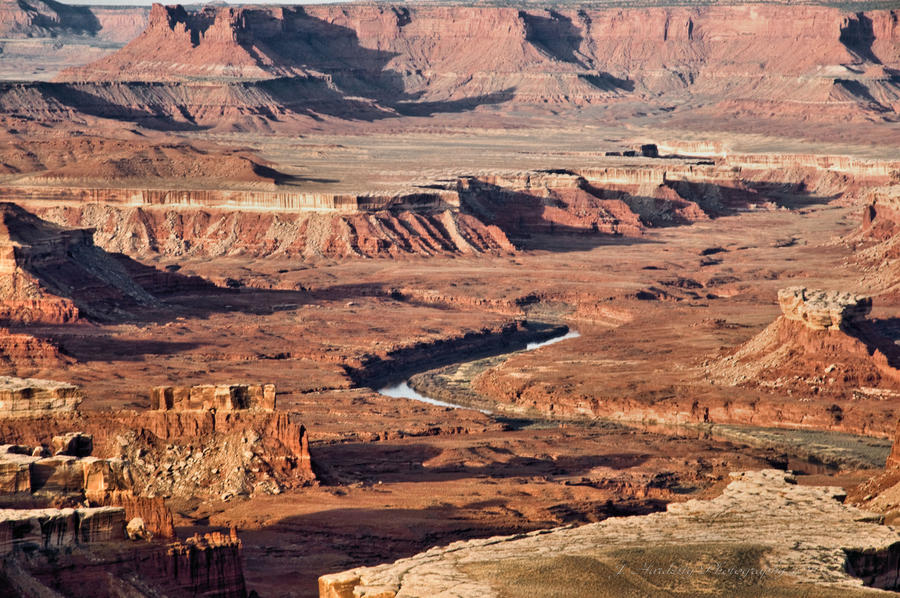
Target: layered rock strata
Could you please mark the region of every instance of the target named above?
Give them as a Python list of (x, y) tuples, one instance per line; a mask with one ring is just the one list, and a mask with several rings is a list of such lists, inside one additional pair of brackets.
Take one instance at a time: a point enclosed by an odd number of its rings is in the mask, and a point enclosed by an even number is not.
[(53, 456), (41, 456), (45, 449), (38, 447), (34, 449), (18, 445), (0, 445), (0, 481), (0, 495), (28, 493), (40, 493), (53, 496), (65, 496), (75, 494), (83, 496), (89, 494), (100, 496), (112, 491), (122, 491), (130, 488), (131, 481), (127, 463), (119, 459), (100, 459), (87, 455), (79, 455), (57, 454)]
[(242, 552), (242, 544), (233, 528), (228, 535), (217, 532), (201, 535), (197, 534), (183, 541), (166, 545), (165, 552), (159, 551), (152, 560), (143, 565), (143, 573), (164, 591), (175, 590), (179, 596), (182, 591), (191, 595), (212, 596), (219, 598), (245, 598), (247, 594), (243, 573)]
[(40, 219), (12, 203), (0, 203), (0, 319), (10, 322), (31, 324), (37, 322), (57, 324), (74, 322), (83, 312), (98, 317), (125, 307), (146, 307), (156, 305), (156, 299), (131, 279), (121, 264), (93, 244), (92, 230), (65, 228)]
[(175, 537), (173, 516), (160, 497), (144, 497), (135, 495), (132, 490), (133, 482), (129, 464), (121, 459), (102, 459), (91, 456), (90, 437), (77, 433), (54, 437), (52, 444), (58, 454), (52, 456), (43, 456), (49, 451), (44, 447), (30, 447), (18, 445), (0, 445), (0, 501), (15, 505), (33, 501), (88, 500), (91, 504), (124, 509), (126, 519), (141, 518), (149, 537), (171, 538)]
[[(900, 392), (900, 374), (897, 348), (891, 340), (883, 336), (877, 324), (866, 319), (872, 307), (872, 298), (845, 292), (812, 290), (800, 286), (780, 290), (777, 297), (783, 314), (764, 330), (729, 354), (713, 362), (707, 371), (710, 379), (729, 384), (746, 384), (793, 393), (852, 397), (869, 395), (876, 396)], [(835, 417), (840, 417), (840, 406), (834, 405)]]
[(123, 10), (119, 7), (114, 8), (78, 6), (72, 6), (57, 2), (38, 0), (3, 0), (0, 4), (0, 36), (8, 40), (18, 38), (34, 40), (44, 38), (56, 38), (57, 44), (76, 41), (68, 38), (78, 36), (99, 41), (125, 43), (138, 36), (147, 23), (148, 11), (143, 8), (134, 7)]
[(791, 287), (778, 291), (778, 301), (785, 319), (804, 323), (810, 330), (838, 330), (853, 326), (866, 318), (871, 312), (873, 298), (846, 292), (814, 290), (803, 287)]
[[(566, 595), (578, 595), (586, 588), (602, 588), (612, 582), (623, 594), (625, 588), (645, 595), (672, 589), (672, 584), (687, 594), (730, 583), (719, 570), (730, 566), (731, 553), (743, 551), (742, 571), (754, 571), (746, 581), (763, 594), (776, 588), (809, 588), (828, 596), (861, 590), (864, 583), (879, 582), (894, 563), (887, 561), (869, 563), (864, 580), (853, 576), (862, 569), (852, 555), (886, 550), (897, 542), (897, 532), (879, 523), (879, 517), (840, 503), (845, 493), (839, 488), (800, 486), (790, 474), (780, 471), (732, 473), (732, 481), (720, 496), (711, 500), (696, 500), (668, 505), (666, 512), (642, 516), (611, 518), (596, 524), (454, 543), (385, 565), (356, 569), (319, 578), (320, 598), (392, 598), (396, 596), (436, 596), (446, 592), (459, 597), (487, 598), (507, 595), (516, 588), (528, 595), (540, 595), (551, 590)], [(590, 578), (585, 580), (563, 574), (566, 561)], [(673, 566), (693, 572), (677, 577), (663, 574)], [(527, 578), (531, 585), (519, 585)], [(756, 531), (748, 538), (747, 529)]]
[(67, 383), (36, 379), (26, 379), (7, 376), (0, 376), (0, 417), (33, 416), (46, 413), (75, 411), (84, 398), (78, 387)]
[(427, 190), (378, 195), (309, 194), (292, 191), (165, 190), (18, 186), (5, 188), (6, 196), (48, 220), (62, 226), (94, 229), (94, 241), (106, 250), (136, 256), (278, 256), (307, 258), (506, 253), (528, 246), (530, 236), (560, 234), (641, 236), (648, 227), (688, 224), (744, 210), (775, 209), (773, 198), (788, 192), (810, 197), (837, 196), (852, 200), (869, 188), (889, 185), (900, 163), (855, 160), (838, 156), (787, 155), (769, 159), (762, 156), (731, 154), (707, 162), (690, 159), (639, 161), (633, 164), (562, 170), (472, 174), (430, 183)]
[[(63, 366), (72, 362), (72, 358), (64, 353), (54, 342), (48, 339), (34, 336), (30, 334), (18, 332), (12, 332), (6, 328), (0, 328), (0, 372), (13, 375), (21, 374), (27, 371), (33, 371), (48, 366)], [(46, 309), (46, 302), (41, 306)]]
[[(253, 96), (253, 100), (228, 106), (226, 120), (271, 115), (289, 120), (305, 109), (348, 116), (352, 102), (342, 101), (344, 96), (365, 97), (373, 117), (414, 111), (417, 103), (427, 102), (430, 110), (510, 101), (577, 106), (625, 98), (665, 98), (670, 104), (691, 98), (723, 111), (764, 114), (775, 106), (791, 113), (803, 112), (814, 118), (840, 116), (858, 118), (867, 113), (882, 118), (897, 112), (899, 94), (894, 72), (899, 41), (896, 11), (847, 12), (829, 7), (735, 6), (615, 8), (592, 7), (536, 8), (440, 6), (402, 7), (361, 5), (352, 7), (204, 8), (197, 11), (155, 5), (145, 32), (123, 49), (95, 63), (63, 73), (61, 80), (84, 82), (181, 82), (188, 97), (178, 106), (200, 124), (213, 115), (192, 95), (207, 94), (211, 83), (232, 89), (231, 97)], [(306, 104), (290, 104), (282, 88), (290, 84), (310, 87)], [(235, 83), (262, 80), (251, 95)]]
[(274, 411), (276, 406), (275, 384), (230, 384), (226, 385), (168, 386), (155, 387), (150, 391), (151, 410), (168, 411), (212, 410), (220, 411), (257, 410)]
[(97, 508), (59, 509), (0, 509), (0, 553), (5, 555), (28, 549), (58, 549), (96, 543), (121, 541), (125, 539), (125, 513), (123, 509), (111, 507), (95, 507)]

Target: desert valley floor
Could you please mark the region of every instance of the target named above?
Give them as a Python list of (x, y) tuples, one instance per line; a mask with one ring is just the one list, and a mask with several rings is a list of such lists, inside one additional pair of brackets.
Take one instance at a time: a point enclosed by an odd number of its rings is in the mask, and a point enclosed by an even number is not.
[(357, 3), (328, 5), (91, 7), (36, 0), (0, 2), (0, 598), (116, 597), (501, 598), (513, 597), (886, 596), (900, 590), (900, 9), (892, 2), (677, 3)]

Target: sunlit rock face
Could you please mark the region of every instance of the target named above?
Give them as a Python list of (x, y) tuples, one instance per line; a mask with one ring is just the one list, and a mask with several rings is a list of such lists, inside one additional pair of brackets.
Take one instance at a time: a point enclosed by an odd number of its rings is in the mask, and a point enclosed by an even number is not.
[(813, 330), (839, 329), (864, 319), (871, 311), (872, 301), (870, 297), (839, 291), (829, 291), (808, 289), (804, 287), (790, 287), (779, 291), (778, 298), (784, 317), (790, 320), (803, 322)]

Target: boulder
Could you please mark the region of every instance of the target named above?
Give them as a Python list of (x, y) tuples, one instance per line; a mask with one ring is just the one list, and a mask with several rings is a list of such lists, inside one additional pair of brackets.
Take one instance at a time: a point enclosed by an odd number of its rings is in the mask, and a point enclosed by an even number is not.
[(77, 457), (85, 457), (90, 456), (93, 450), (93, 436), (79, 432), (73, 432), (63, 435), (53, 437), (51, 443), (52, 451), (54, 455), (65, 455)]
[(129, 539), (136, 540), (149, 539), (149, 534), (145, 526), (143, 519), (139, 517), (133, 517), (128, 523), (126, 527), (126, 532)]

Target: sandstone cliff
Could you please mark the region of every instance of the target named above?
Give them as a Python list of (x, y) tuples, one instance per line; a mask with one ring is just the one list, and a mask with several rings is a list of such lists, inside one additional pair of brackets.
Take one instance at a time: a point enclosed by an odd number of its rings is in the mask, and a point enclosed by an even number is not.
[(297, 416), (286, 412), (246, 411), (198, 411), (90, 412), (12, 418), (0, 417), (0, 438), (7, 442), (31, 446), (50, 445), (52, 437), (79, 430), (92, 435), (95, 455), (124, 464), (120, 473), (130, 482), (118, 484), (116, 471), (97, 470), (104, 480), (114, 480), (98, 484), (78, 476), (77, 466), (84, 466), (64, 458), (61, 471), (70, 471), (63, 484), (78, 491), (83, 488), (103, 504), (121, 505), (142, 517), (148, 525), (158, 520), (162, 529), (166, 528), (165, 517), (154, 513), (159, 505), (137, 502), (115, 493), (120, 490), (130, 491), (136, 496), (170, 496), (226, 499), (253, 494), (276, 494), (287, 488), (298, 487), (315, 482), (307, 433)]
[(6, 321), (29, 323), (35, 322), (64, 323), (75, 321), (82, 312), (97, 317), (123, 306), (144, 306), (156, 304), (156, 300), (145, 290), (132, 281), (120, 263), (93, 245), (92, 232), (84, 229), (67, 229), (37, 218), (14, 204), (4, 203), (0, 205), (0, 316)]
[[(871, 298), (847, 293), (809, 290), (801, 286), (780, 290), (778, 297), (783, 314), (764, 330), (728, 355), (712, 363), (708, 371), (709, 377), (722, 383), (754, 385), (779, 391), (797, 393), (801, 399), (806, 395), (831, 395), (844, 398), (877, 399), (900, 395), (900, 374), (897, 348), (891, 340), (883, 337), (877, 324), (866, 319), (872, 305)], [(837, 406), (836, 417), (841, 416)]]
[[(365, 108), (366, 102), (344, 100), (345, 96), (367, 99), (371, 116), (451, 109), (509, 101), (576, 106), (627, 98), (672, 104), (690, 99), (722, 113), (768, 115), (774, 109), (811, 118), (894, 118), (900, 105), (900, 89), (895, 76), (900, 38), (896, 11), (844, 12), (838, 8), (780, 5), (622, 8), (568, 7), (563, 9), (454, 6), (323, 6), (262, 8), (204, 8), (192, 13), (183, 8), (155, 5), (144, 33), (120, 51), (87, 66), (66, 71), (60, 81), (185, 82), (177, 89), (185, 96), (178, 106), (196, 122), (215, 124), (207, 110), (211, 83), (235, 100), (216, 118), (299, 117), (308, 109), (344, 117)], [(110, 86), (93, 86), (82, 90), (115, 105)], [(289, 101), (303, 88), (306, 102)], [(248, 86), (236, 87), (234, 81), (261, 81)]]
[(75, 6), (53, 1), (37, 0), (3, 0), (0, 4), (0, 38), (62, 38), (60, 42), (71, 36), (81, 36), (116, 43), (124, 43), (136, 38), (146, 26), (148, 13), (147, 9), (136, 7), (120, 8)]

